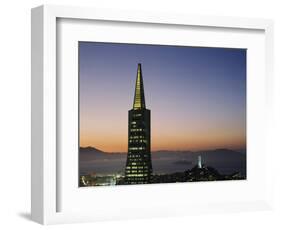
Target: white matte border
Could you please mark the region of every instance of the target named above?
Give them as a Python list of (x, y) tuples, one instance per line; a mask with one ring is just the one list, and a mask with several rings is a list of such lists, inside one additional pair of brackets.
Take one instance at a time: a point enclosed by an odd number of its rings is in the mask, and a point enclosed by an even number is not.
[[(56, 60), (55, 56), (56, 50), (56, 20), (58, 17), (82, 19), (113, 20), (121, 21), (153, 23), (163, 27), (170, 27), (176, 24), (181, 25), (188, 25), (210, 27), (223, 27), (227, 30), (233, 28), (259, 29), (265, 31), (265, 44), (266, 48), (264, 56), (265, 68), (266, 75), (262, 72), (264, 85), (261, 91), (262, 97), (261, 106), (264, 106), (264, 110), (272, 108), (266, 106), (263, 102), (267, 102), (271, 100), (270, 87), (272, 84), (272, 24), (269, 20), (253, 19), (242, 19), (222, 17), (203, 17), (180, 15), (158, 14), (153, 14), (138, 12), (108, 11), (71, 7), (46, 6), (33, 10), (33, 21), (43, 17), (43, 22), (39, 21), (43, 27), (43, 31), (36, 32), (33, 27), (34, 39), (43, 40), (43, 52), (39, 51), (34, 53), (34, 58), (42, 59), (43, 65), (38, 67), (39, 71), (32, 70), (32, 75), (39, 72), (38, 77), (43, 79), (43, 130), (34, 130), (35, 134), (43, 132), (42, 139), (44, 144), (37, 144), (33, 141), (32, 145), (42, 147), (42, 151), (36, 152), (44, 159), (36, 162), (35, 154), (32, 152), (33, 165), (39, 162), (39, 167), (33, 167), (32, 175), (42, 172), (43, 176), (41, 178), (34, 176), (32, 181), (33, 203), (39, 202), (38, 207), (33, 207), (32, 213), (32, 218), (37, 221), (43, 223), (54, 223), (69, 222), (86, 221), (106, 219), (112, 214), (111, 218), (127, 218), (135, 216), (132, 209), (124, 207), (124, 212), (112, 213), (108, 213), (108, 210), (101, 210), (97, 213), (87, 211), (79, 212), (56, 212), (56, 122), (56, 92), (53, 90), (56, 89)], [(230, 210), (234, 211), (239, 209), (250, 210), (263, 208), (269, 204), (271, 192), (271, 179), (269, 155), (268, 148), (264, 146), (267, 163), (264, 169), (266, 183), (263, 192), (262, 200), (256, 201), (238, 201), (230, 204), (224, 201), (211, 203), (201, 205), (197, 204), (194, 213), (198, 212)], [(189, 213), (182, 201), (180, 204), (168, 202), (159, 206), (153, 206), (148, 208), (145, 215), (138, 215), (141, 217), (149, 215), (160, 216), (174, 214), (184, 214)], [(261, 118), (262, 126), (268, 128), (264, 112), (258, 117)], [(179, 189), (182, 185), (171, 185), (169, 191), (174, 194), (174, 189)], [(37, 92), (33, 97), (40, 96), (41, 92)], [(169, 207), (169, 211), (164, 212), (161, 210), (168, 210), (164, 206)], [(150, 185), (152, 190), (158, 186)], [(137, 190), (142, 190), (144, 186), (140, 186)], [(266, 141), (261, 137), (261, 143)], [(206, 186), (199, 183), (198, 186)], [(42, 185), (43, 191), (39, 189)], [(131, 186), (127, 186), (129, 191)], [(35, 212), (40, 212), (36, 216)], [(35, 114), (36, 109), (32, 112)], [(256, 99), (255, 103), (259, 103)], [(42, 58), (40, 54), (44, 55)]]
[[(57, 77), (61, 82), (58, 95), (61, 112), (58, 117), (58, 125), (61, 131), (58, 137), (61, 148), (59, 152), (60, 158), (60, 189), (59, 211), (68, 212), (98, 212), (102, 210), (113, 216), (123, 210), (128, 210), (138, 207), (134, 211), (134, 216), (145, 215), (148, 204), (155, 207), (170, 206), (180, 206), (195, 210), (198, 206), (218, 202), (229, 202), (227, 203), (264, 200), (266, 178), (263, 170), (266, 154), (264, 145), (265, 133), (264, 129), (265, 105), (264, 71), (265, 67), (264, 59), (265, 53), (265, 38), (263, 30), (208, 28), (185, 26), (160, 27), (154, 24), (112, 22), (60, 19), (56, 22), (58, 34), (57, 39), (58, 61), (59, 67)], [(247, 48), (247, 181), (231, 181), (172, 184), (139, 185), (95, 188), (97, 187), (78, 188), (78, 136), (79, 132), (78, 119), (78, 45), (78, 41), (97, 41), (127, 43), (172, 45), (208, 47)], [(259, 133), (255, 130), (259, 126)], [(134, 200), (134, 205), (129, 201)], [(166, 211), (161, 209), (164, 214)]]

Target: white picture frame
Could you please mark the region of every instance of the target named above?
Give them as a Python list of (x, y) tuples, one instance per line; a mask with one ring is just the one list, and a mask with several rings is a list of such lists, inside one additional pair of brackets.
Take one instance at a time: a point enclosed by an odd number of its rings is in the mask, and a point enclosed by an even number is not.
[[(73, 7), (45, 5), (32, 9), (32, 138), (32, 181), (31, 195), (32, 199), (31, 210), (33, 220), (42, 224), (51, 224), (115, 219), (159, 216), (182, 215), (196, 213), (256, 210), (272, 209), (272, 186), (273, 182), (271, 165), (272, 155), (266, 141), (270, 136), (270, 121), (273, 96), (271, 91), (273, 82), (273, 21), (264, 19), (257, 19), (222, 17), (178, 15), (163, 13), (120, 11)], [(95, 191), (94, 196), (99, 195), (99, 199), (103, 199), (103, 192), (110, 196), (118, 191), (121, 199), (133, 192), (145, 193), (154, 196), (166, 186), (168, 192), (163, 192), (163, 196), (176, 195), (175, 188), (179, 193), (178, 200), (170, 201), (163, 205), (156, 201), (151, 200), (149, 208), (144, 212), (144, 207), (134, 208), (130, 206), (129, 202), (123, 199), (124, 205), (123, 209), (117, 207), (109, 210), (110, 204), (104, 201), (105, 209), (102, 209), (102, 204), (96, 208), (91, 208), (91, 201), (84, 211), (82, 206), (75, 211), (64, 210), (59, 207), (61, 196), (68, 196), (60, 192), (61, 179), (59, 179), (61, 158), (57, 154), (59, 150), (58, 143), (58, 112), (61, 108), (58, 102), (58, 96), (61, 90), (58, 83), (58, 67), (59, 61), (57, 57), (58, 53), (58, 24), (62, 18), (72, 22), (77, 20), (100, 21), (110, 24), (116, 22), (129, 23), (131, 27), (135, 23), (149, 25), (156, 27), (180, 27), (191, 27), (203, 29), (234, 30), (239, 30), (246, 34), (248, 30), (262, 32), (262, 39), (256, 44), (263, 44), (259, 59), (261, 71), (259, 83), (248, 82), (253, 93), (246, 96), (252, 99), (253, 104), (257, 104), (253, 95), (260, 95), (259, 99), (264, 102), (254, 108), (250, 108), (246, 119), (252, 123), (247, 128), (247, 135), (253, 136), (253, 142), (257, 145), (251, 149), (260, 149), (260, 162), (257, 158), (257, 163), (251, 158), (250, 169), (261, 163), (263, 159), (267, 159), (263, 169), (264, 173), (261, 185), (264, 189), (250, 200), (247, 196), (243, 198), (241, 196), (228, 200), (220, 194), (212, 201), (207, 198), (200, 202), (190, 203), (192, 201), (180, 202), (186, 190), (186, 185), (182, 184), (159, 185), (154, 187), (141, 186), (137, 188), (129, 186), (124, 186), (113, 191), (100, 189)], [(212, 188), (209, 182), (204, 184), (198, 183), (195, 190), (191, 187), (192, 194), (196, 194), (199, 189), (209, 189), (213, 191), (224, 188), (224, 183)], [(262, 126), (263, 133), (256, 137), (252, 127), (258, 123)], [(228, 185), (231, 190), (237, 186), (238, 190), (249, 189), (246, 183), (238, 184)], [(77, 197), (70, 196), (69, 202), (73, 199), (73, 207), (78, 206)], [(254, 118), (253, 111), (263, 111), (258, 118)], [(83, 192), (87, 197), (94, 190), (88, 190)], [(253, 191), (258, 185), (256, 181), (251, 187)], [(175, 41), (171, 40), (170, 45)]]

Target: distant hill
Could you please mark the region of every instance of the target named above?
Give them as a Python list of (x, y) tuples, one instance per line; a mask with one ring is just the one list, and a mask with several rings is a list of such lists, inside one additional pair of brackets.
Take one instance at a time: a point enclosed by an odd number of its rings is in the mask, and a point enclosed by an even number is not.
[[(191, 157), (195, 156), (196, 157), (200, 155), (204, 158), (207, 159), (207, 158), (211, 160), (211, 159), (219, 157), (223, 160), (233, 160), (237, 159), (244, 158), (244, 153), (228, 149), (216, 149), (212, 150), (190, 151), (186, 150), (182, 151), (163, 150), (153, 151), (152, 153), (152, 157), (156, 159), (165, 157), (170, 158), (179, 158), (183, 157), (184, 158)], [(105, 152), (101, 150), (94, 147), (88, 146), (90, 147), (80, 147), (80, 154), (82, 158), (85, 156), (91, 156), (94, 158), (97, 156), (110, 157), (113, 155), (127, 155), (127, 153), (125, 152)]]
[(101, 150), (94, 147), (88, 146), (90, 147), (80, 147), (79, 158), (80, 161), (86, 161), (84, 162), (96, 160), (98, 159), (100, 160), (102, 159), (107, 160), (105, 159), (119, 158), (126, 157), (126, 154), (122, 153), (113, 153), (105, 152)]
[(201, 151), (195, 152), (199, 155), (201, 155), (202, 159), (206, 161), (207, 162), (212, 162), (215, 160), (216, 162), (221, 161), (225, 162), (232, 161), (230, 162), (239, 161), (246, 158), (245, 157), (245, 154), (235, 151), (227, 149), (214, 149), (216, 150), (211, 150)]
[[(182, 171), (193, 166), (197, 164), (197, 160), (199, 155), (201, 155), (202, 163), (215, 168), (223, 173), (240, 172), (245, 175), (246, 171), (246, 154), (236, 151), (228, 149), (213, 149), (215, 150), (193, 151), (175, 151), (163, 150), (152, 152), (152, 163), (154, 172), (164, 172), (168, 171), (171, 172)], [(80, 166), (83, 171), (98, 171), (102, 172), (106, 168), (107, 172), (117, 170), (121, 170), (122, 171), (125, 166), (126, 159), (127, 157), (127, 153), (113, 153), (105, 152), (101, 150), (94, 147), (81, 147), (79, 155)]]
[[(240, 160), (245, 158), (244, 153), (228, 149), (215, 149), (213, 150), (191, 151), (185, 150), (187, 151), (181, 151), (161, 150), (152, 152), (152, 158), (155, 159), (160, 159), (158, 158), (165, 159), (165, 158), (169, 159), (173, 158), (176, 159), (181, 158), (179, 159), (192, 160), (193, 158), (197, 158), (200, 154), (203, 160), (210, 162), (209, 161), (217, 160), (224, 161), (231, 161)], [(127, 155), (127, 153), (125, 152), (105, 152), (101, 150), (94, 147), (88, 146), (90, 147), (80, 147), (80, 154), (81, 160), (84, 160), (84, 158), (92, 158), (92, 160), (96, 159), (97, 157), (110, 158), (113, 156), (118, 157), (123, 157)]]
[(94, 147), (89, 146), (87, 147), (80, 147), (80, 151), (85, 152), (95, 152), (104, 153), (104, 152)]

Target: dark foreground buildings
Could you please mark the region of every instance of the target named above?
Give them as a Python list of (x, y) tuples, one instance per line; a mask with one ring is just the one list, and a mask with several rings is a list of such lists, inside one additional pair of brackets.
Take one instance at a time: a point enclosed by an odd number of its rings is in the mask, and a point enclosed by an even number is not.
[[(235, 172), (231, 174), (225, 175), (221, 174), (213, 167), (202, 164), (201, 160), (201, 156), (199, 156), (197, 165), (191, 168), (181, 172), (176, 172), (165, 174), (156, 174), (150, 175), (150, 178), (143, 178), (143, 175), (139, 177), (134, 173), (136, 172), (128, 173), (125, 178), (124, 175), (119, 174), (107, 175), (102, 175), (92, 174), (84, 175), (80, 176), (80, 187), (91, 186), (105, 186), (118, 185), (144, 183), (149, 183), (153, 184), (162, 183), (174, 183), (183, 182), (212, 181), (235, 180), (245, 180), (246, 176), (241, 174), (240, 172)], [(139, 173), (146, 174), (143, 169), (140, 165), (141, 169)], [(142, 178), (141, 181), (135, 178)], [(136, 164), (131, 164), (133, 168)], [(131, 168), (130, 164), (126, 166)], [(129, 180), (133, 177), (134, 179)], [(128, 175), (132, 175), (131, 177)]]
[(141, 64), (138, 64), (137, 74), (133, 107), (129, 112), (128, 127), (128, 152), (126, 165), (125, 172), (125, 184), (147, 184), (151, 182), (152, 171), (151, 154), (151, 146), (150, 123), (150, 110), (146, 109), (145, 102), (144, 90), (142, 74)]

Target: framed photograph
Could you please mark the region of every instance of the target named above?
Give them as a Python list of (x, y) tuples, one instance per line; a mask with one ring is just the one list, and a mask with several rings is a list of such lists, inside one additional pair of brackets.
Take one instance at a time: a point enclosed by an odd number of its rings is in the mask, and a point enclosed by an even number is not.
[(270, 20), (164, 14), (148, 12), (131, 12), (57, 6), (41, 6), (32, 10), (32, 219), (43, 224), (50, 224), (113, 219), (152, 217), (233, 211), (263, 210), (272, 208), (272, 171), (271, 166), (272, 154), (266, 140), (270, 137), (270, 119), (272, 108), (272, 99), (273, 24)]

